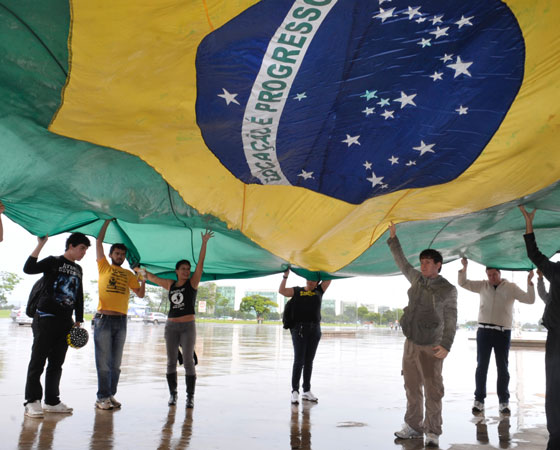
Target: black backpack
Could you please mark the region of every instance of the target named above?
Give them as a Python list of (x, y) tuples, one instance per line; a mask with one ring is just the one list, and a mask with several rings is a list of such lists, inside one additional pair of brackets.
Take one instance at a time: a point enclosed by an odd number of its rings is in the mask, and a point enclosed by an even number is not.
[(39, 301), (43, 296), (46, 292), (47, 284), (46, 276), (42, 276), (39, 280), (35, 282), (30, 292), (26, 308), (26, 315), (32, 319), (35, 315)]
[(294, 314), (295, 314), (294, 310), (295, 302), (294, 298), (291, 298), (285, 305), (282, 317), (283, 327), (285, 329), (291, 329), (294, 325), (295, 321)]

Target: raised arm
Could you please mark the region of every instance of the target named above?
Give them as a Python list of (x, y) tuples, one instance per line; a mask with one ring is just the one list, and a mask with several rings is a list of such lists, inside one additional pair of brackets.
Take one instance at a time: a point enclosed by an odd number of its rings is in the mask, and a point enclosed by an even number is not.
[(146, 279), (155, 284), (167, 290), (170, 290), (172, 283), (173, 285), (173, 280), (162, 278), (155, 275), (143, 268), (135, 267), (134, 271), (139, 274)]
[(103, 259), (105, 258), (103, 246), (103, 241), (104, 241), (107, 229), (112, 219), (107, 219), (103, 224), (99, 233), (96, 240), (96, 257), (98, 261)]
[(41, 251), (48, 240), (48, 235), (43, 237), (37, 237), (38, 244), (29, 257), (25, 264), (23, 269), (24, 273), (29, 274), (36, 274), (44, 272), (45, 268), (37, 262), (37, 260)]
[(293, 288), (287, 288), (286, 285), (287, 280), (290, 272), (289, 269), (286, 269), (283, 275), (283, 277), (278, 292), (282, 295), (286, 297), (293, 297), (295, 292)]
[(537, 247), (535, 235), (533, 231), (533, 220), (535, 215), (536, 209), (535, 209), (530, 213), (527, 212), (523, 206), (518, 206), (525, 218), (526, 224), (526, 233), (524, 237), (528, 257), (538, 269), (540, 269), (546, 278), (550, 281), (554, 279), (556, 275), (560, 270), (560, 263), (550, 261)]
[(207, 241), (215, 235), (210, 229), (206, 229), (204, 233), (201, 233), (202, 243), (196, 268), (194, 274), (190, 277), (190, 282), (193, 289), (197, 289), (201, 279), (203, 273), (203, 269), (206, 252), (207, 248)]
[(400, 243), (396, 234), (396, 227), (392, 221), (389, 226), (390, 236), (387, 242), (393, 257), (397, 265), (403, 274), (411, 283), (420, 276), (420, 272), (415, 269), (407, 260), (401, 247)]
[(327, 290), (330, 285), (332, 281), (333, 280), (325, 280), (321, 282), (320, 285), (323, 292), (324, 294), (326, 290)]
[(1, 215), (4, 213), (5, 209), (5, 207), (1, 201), (0, 202), (0, 242), (4, 241), (3, 240), (3, 228)]
[(479, 293), (484, 285), (484, 281), (473, 281), (467, 279), (467, 271), (468, 261), (464, 256), (461, 260), (463, 267), (462, 269), (458, 271), (458, 283), (461, 287), (473, 292)]
[(523, 303), (529, 304), (533, 304), (535, 301), (535, 289), (532, 280), (534, 273), (532, 269), (528, 274), (527, 281), (527, 292), (524, 291), (516, 285), (514, 285), (514, 295), (517, 300)]
[(534, 233), (533, 232), (533, 222), (536, 211), (536, 208), (531, 212), (526, 211), (525, 207), (523, 205), (519, 205), (519, 208), (523, 215), (525, 219), (526, 225), (526, 234)]

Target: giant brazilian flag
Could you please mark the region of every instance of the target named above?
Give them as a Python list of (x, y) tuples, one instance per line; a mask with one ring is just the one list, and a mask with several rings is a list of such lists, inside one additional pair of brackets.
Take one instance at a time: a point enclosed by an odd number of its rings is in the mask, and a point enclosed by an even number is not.
[(558, 144), (560, 85), (560, 4), (555, 0), (421, 0), (413, 4), (406, 0), (164, 0), (156, 2), (121, 0), (87, 2), (0, 0), (0, 200), (6, 204), (8, 216), (35, 234), (79, 230), (95, 236), (104, 218), (117, 217), (107, 239), (128, 243), (132, 259), (167, 277), (178, 258), (197, 259), (201, 230), (209, 226), (218, 236), (210, 242), (205, 267), (205, 279), (258, 276), (281, 271), (288, 265), (333, 276), (384, 274), (396, 271), (383, 237), (391, 220), (395, 222), (406, 254), (414, 261), (423, 247), (439, 248), (447, 261), (465, 256), (484, 264), (511, 269), (530, 269), (522, 238), (524, 222), (516, 207), (523, 202), (539, 209), (535, 224), (539, 246), (551, 256), (560, 246), (560, 155)]

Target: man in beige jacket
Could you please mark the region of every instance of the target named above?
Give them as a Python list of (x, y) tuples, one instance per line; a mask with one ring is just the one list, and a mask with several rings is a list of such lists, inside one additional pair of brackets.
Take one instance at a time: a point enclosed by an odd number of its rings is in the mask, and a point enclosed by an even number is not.
[(498, 268), (486, 267), (487, 280), (479, 281), (472, 281), (467, 279), (468, 259), (462, 258), (463, 267), (458, 274), (458, 284), (465, 289), (480, 294), (480, 304), (478, 320), (477, 341), (477, 367), (475, 375), (475, 398), (472, 410), (473, 414), (484, 412), (484, 403), (486, 395), (486, 385), (488, 368), (491, 354), (493, 348), (495, 356), (498, 376), (497, 383), (497, 392), (499, 400), (499, 411), (503, 414), (510, 414), (509, 401), (510, 394), (508, 388), (510, 378), (508, 370), (508, 361), (513, 319), (513, 305), (515, 300), (532, 305), (535, 301), (535, 291), (532, 281), (533, 271), (529, 272), (527, 283), (527, 293), (515, 284), (501, 278), (501, 273)]

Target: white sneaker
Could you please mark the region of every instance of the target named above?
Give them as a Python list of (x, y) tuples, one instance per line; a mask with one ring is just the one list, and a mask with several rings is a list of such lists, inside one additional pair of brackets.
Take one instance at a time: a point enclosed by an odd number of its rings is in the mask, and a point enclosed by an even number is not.
[(118, 409), (121, 408), (122, 404), (117, 400), (116, 399), (114, 396), (110, 396), (110, 401), (114, 408)]
[(408, 425), (409, 424), (404, 423), (403, 426), (402, 430), (398, 431), (394, 433), (395, 436), (401, 439), (409, 439), (420, 438), (424, 437), (422, 433), (417, 431)]
[(44, 416), (43, 409), (41, 405), (41, 402), (42, 401), (38, 400), (33, 402), (28, 402), (25, 406), (25, 410), (24, 414), (29, 417), (36, 418), (43, 418)]
[(475, 400), (473, 404), (472, 411), (473, 414), (478, 414), (484, 412), (484, 403), (480, 402)]
[(107, 410), (112, 410), (114, 407), (112, 403), (111, 402), (110, 398), (106, 398), (104, 399), (97, 399), (95, 403), (95, 405), (98, 409)]
[(292, 391), (291, 396), (291, 403), (294, 404), (299, 404), (299, 392), (297, 391)]
[(45, 412), (54, 413), (72, 414), (73, 410), (73, 408), (68, 407), (68, 406), (61, 402), (56, 405), (49, 405), (45, 403), (44, 404), (43, 409)]
[(431, 433), (427, 433), (426, 435), (425, 442), (425, 446), (430, 447), (439, 447), (439, 439), (438, 435)]
[(509, 403), (507, 402), (503, 403), (500, 403), (499, 406), (499, 412), (504, 415), (511, 414), (511, 411), (509, 407)]
[(311, 391), (308, 391), (303, 393), (301, 398), (304, 400), (314, 402), (318, 402), (318, 398), (316, 396), (315, 397)]

